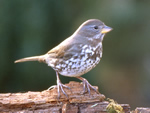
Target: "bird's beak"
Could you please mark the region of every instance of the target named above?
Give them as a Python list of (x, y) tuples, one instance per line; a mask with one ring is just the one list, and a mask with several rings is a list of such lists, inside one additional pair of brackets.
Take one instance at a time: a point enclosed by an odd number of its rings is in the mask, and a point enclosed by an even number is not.
[(113, 29), (111, 27), (105, 26), (104, 26), (101, 31), (101, 33), (102, 33), (104, 34), (109, 32)]

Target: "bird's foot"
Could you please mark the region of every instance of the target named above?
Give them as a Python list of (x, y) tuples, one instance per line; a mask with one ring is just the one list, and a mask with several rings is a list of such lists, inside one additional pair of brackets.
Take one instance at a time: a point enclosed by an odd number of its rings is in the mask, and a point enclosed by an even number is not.
[(57, 85), (54, 85), (48, 88), (48, 90), (55, 88), (57, 88), (58, 96), (58, 100), (60, 97), (60, 89), (64, 95), (68, 98), (68, 96), (64, 90), (63, 88), (66, 88), (70, 90), (71, 91), (70, 87), (67, 86), (61, 83), (58, 73), (57, 71), (56, 73), (57, 81)]
[(51, 90), (52, 89), (57, 88), (58, 94), (58, 98), (60, 98), (60, 89), (62, 91), (64, 95), (68, 98), (68, 96), (64, 90), (63, 87), (69, 89), (71, 91), (70, 87), (67, 86), (63, 84), (59, 81), (57, 84), (58, 85), (54, 85), (48, 88), (47, 90)]
[(64, 95), (68, 98), (68, 96), (64, 90), (63, 87), (69, 89), (71, 91), (70, 87), (67, 86), (63, 84), (59, 81), (58, 80), (57, 85), (58, 97), (59, 99), (60, 97), (60, 89)]
[(47, 90), (51, 90), (52, 89), (57, 88), (57, 85), (52, 85), (54, 86), (50, 86)]
[(76, 77), (79, 79), (83, 82), (83, 93), (86, 93), (88, 91), (90, 97), (91, 90), (89, 89), (91, 88), (92, 89), (97, 93), (99, 93), (97, 89), (88, 82), (85, 78), (81, 77)]
[(48, 88), (47, 90), (51, 90), (52, 89), (57, 88), (58, 94), (58, 98), (60, 98), (60, 88), (61, 90), (66, 97), (68, 98), (68, 96), (65, 92), (63, 88), (63, 87), (69, 89), (71, 91), (70, 87), (67, 86), (63, 84), (59, 81), (57, 84), (58, 85), (54, 85)]

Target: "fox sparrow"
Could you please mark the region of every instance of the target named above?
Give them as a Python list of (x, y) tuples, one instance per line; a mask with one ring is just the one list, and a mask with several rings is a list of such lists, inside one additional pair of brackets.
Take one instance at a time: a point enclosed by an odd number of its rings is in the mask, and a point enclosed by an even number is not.
[[(69, 87), (61, 83), (58, 73), (65, 76), (71, 77), (75, 77), (83, 81), (83, 88), (84, 92), (86, 92), (86, 88), (90, 95), (90, 88), (96, 91), (97, 93), (97, 89), (92, 86), (85, 78), (81, 77), (80, 76), (86, 73), (92, 69), (99, 63), (101, 58), (102, 58), (102, 42), (105, 34), (110, 31), (112, 30), (112, 28), (107, 26), (101, 21), (97, 19), (91, 19), (86, 21), (70, 36), (61, 43), (60, 44), (49, 51), (44, 55), (38, 56), (29, 57), (18, 60), (15, 61), (15, 63), (21, 62), (32, 61), (37, 61), (46, 63), (56, 71), (57, 83), (58, 97), (60, 97), (60, 90), (68, 97), (63, 88), (63, 87), (71, 89)], [(53, 87), (52, 85), (51, 89)]]

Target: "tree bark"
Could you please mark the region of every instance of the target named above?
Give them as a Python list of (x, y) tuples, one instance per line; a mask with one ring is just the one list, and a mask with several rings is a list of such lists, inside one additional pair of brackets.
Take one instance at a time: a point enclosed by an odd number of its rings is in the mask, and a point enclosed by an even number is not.
[[(88, 93), (83, 94), (83, 85), (80, 83), (71, 81), (69, 84), (65, 84), (70, 87), (71, 91), (69, 89), (65, 88), (64, 89), (68, 96), (68, 99), (61, 91), (61, 95), (59, 99), (58, 98), (57, 92), (57, 88), (56, 88), (49, 90), (45, 90), (41, 92), (29, 92), (31, 91), (24, 93), (12, 93), (0, 94), (0, 112), (19, 112), (24, 113), (28, 112), (33, 113), (31, 112), (37, 113), (41, 112), (42, 113), (84, 113), (106, 113), (106, 107), (108, 106), (109, 102), (107, 101), (105, 101), (105, 96), (102, 94), (94, 92), (96, 91), (91, 90), (91, 94), (90, 97)], [(130, 108), (128, 104), (122, 104), (121, 106), (123, 107), (124, 111), (124, 112), (128, 113), (130, 110)], [(98, 89), (99, 88), (95, 86), (95, 88), (97, 88)]]
[(134, 113), (150, 113), (150, 108), (137, 107), (135, 110), (135, 111), (132, 112)]

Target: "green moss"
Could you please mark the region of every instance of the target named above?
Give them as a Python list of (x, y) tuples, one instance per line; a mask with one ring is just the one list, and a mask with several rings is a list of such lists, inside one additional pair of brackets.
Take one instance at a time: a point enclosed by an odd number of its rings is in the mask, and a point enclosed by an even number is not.
[(122, 106), (117, 103), (117, 102), (112, 99), (108, 99), (110, 98), (106, 99), (110, 102), (106, 108), (107, 112), (108, 113), (124, 113), (123, 110)]

